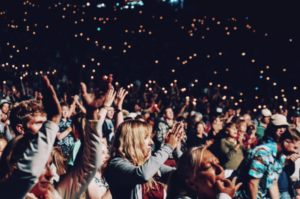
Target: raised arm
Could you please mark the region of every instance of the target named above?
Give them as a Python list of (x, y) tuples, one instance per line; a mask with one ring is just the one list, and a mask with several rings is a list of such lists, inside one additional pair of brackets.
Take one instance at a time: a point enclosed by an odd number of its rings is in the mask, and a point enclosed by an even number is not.
[(83, 94), (83, 101), (86, 107), (87, 113), (87, 120), (85, 128), (85, 137), (81, 146), (80, 153), (78, 153), (78, 158), (75, 163), (74, 167), (69, 170), (67, 174), (59, 183), (57, 189), (62, 198), (69, 199), (77, 199), (87, 188), (90, 182), (93, 178), (95, 174), (99, 169), (101, 165), (101, 156), (102, 150), (101, 146), (102, 136), (102, 125), (107, 111), (105, 108), (101, 108), (100, 113), (100, 120), (97, 120), (97, 109), (103, 104), (106, 106), (111, 106), (112, 103), (115, 96), (115, 93), (113, 87), (109, 89), (104, 98), (94, 98), (93, 95), (87, 93), (87, 90), (85, 84), (81, 83), (82, 90)]
[[(164, 162), (168, 159), (169, 156), (178, 145), (181, 140), (183, 131), (182, 130), (182, 125), (177, 125), (179, 126), (173, 128), (171, 133), (166, 136), (166, 145), (161, 148), (142, 165), (140, 166), (135, 166), (130, 162), (121, 157), (113, 159), (110, 163), (109, 169), (106, 177), (109, 184), (112, 183), (116, 186), (132, 186), (138, 184), (142, 184), (148, 182), (155, 174), (159, 170), (165, 173), (170, 173), (172, 168), (164, 166)], [(110, 182), (109, 179), (119, 179), (117, 181), (113, 180), (113, 182)]]
[(26, 149), (22, 156), (17, 163), (17, 167), (12, 174), (5, 183), (0, 186), (0, 194), (1, 198), (24, 198), (38, 180), (43, 170), (50, 155), (58, 130), (58, 123), (60, 119), (61, 115), (61, 111), (59, 102), (56, 96), (55, 92), (48, 79), (44, 75), (43, 80), (43, 94), (48, 97), (43, 99), (43, 104), (46, 105), (45, 108), (49, 120), (43, 124), (43, 126), (37, 134), (32, 135), (31, 142), (28, 149)]
[(120, 88), (118, 92), (115, 100), (114, 101), (115, 106), (117, 109), (116, 116), (115, 129), (115, 131), (118, 127), (124, 120), (122, 112), (122, 107), (125, 96), (126, 98), (127, 93), (125, 89), (121, 88)]

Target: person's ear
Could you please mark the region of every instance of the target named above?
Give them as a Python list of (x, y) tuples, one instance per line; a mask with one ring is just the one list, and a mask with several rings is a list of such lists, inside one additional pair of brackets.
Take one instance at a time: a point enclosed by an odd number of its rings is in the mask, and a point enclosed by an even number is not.
[(198, 189), (197, 185), (195, 184), (193, 180), (189, 179), (188, 178), (185, 182), (188, 187), (195, 191), (199, 190)]
[(22, 124), (18, 124), (16, 125), (16, 129), (20, 134), (24, 134), (24, 128)]

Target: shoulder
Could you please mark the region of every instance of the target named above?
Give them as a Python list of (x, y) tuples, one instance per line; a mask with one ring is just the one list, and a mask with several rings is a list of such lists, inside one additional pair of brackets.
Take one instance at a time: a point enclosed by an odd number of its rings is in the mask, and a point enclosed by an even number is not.
[(108, 164), (108, 167), (115, 167), (113, 168), (120, 166), (120, 164), (123, 168), (124, 166), (126, 167), (128, 165), (134, 166), (130, 161), (121, 157), (116, 157), (111, 160), (110, 161)]

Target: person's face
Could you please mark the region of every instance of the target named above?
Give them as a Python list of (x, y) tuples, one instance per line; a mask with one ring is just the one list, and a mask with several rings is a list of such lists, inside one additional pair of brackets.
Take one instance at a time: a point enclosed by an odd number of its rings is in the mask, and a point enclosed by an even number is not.
[(245, 123), (241, 125), (240, 126), (240, 131), (242, 132), (246, 132), (247, 128), (247, 124)]
[(1, 157), (5, 147), (6, 147), (7, 143), (8, 142), (4, 139), (0, 139), (0, 160), (1, 158)]
[(151, 120), (148, 120), (148, 125), (149, 123), (152, 127), (153, 129), (155, 122)]
[(113, 119), (115, 111), (113, 107), (110, 107), (107, 112), (107, 118), (109, 119)]
[(205, 149), (200, 167), (197, 168), (196, 173), (196, 177), (192, 181), (195, 186), (191, 188), (197, 191), (198, 196), (200, 196), (203, 198), (216, 198), (218, 192), (216, 189), (216, 182), (219, 180), (224, 181), (225, 177), (224, 169), (220, 166), (218, 158), (215, 157), (210, 151), (206, 150)]
[(174, 118), (174, 114), (172, 109), (170, 108), (168, 108), (165, 113), (167, 119), (173, 120), (172, 119)]
[(248, 114), (244, 116), (245, 121), (249, 127), (250, 123), (251, 125), (251, 119), (250, 114), (249, 116)]
[(286, 130), (286, 126), (278, 126), (276, 129), (276, 137), (279, 139), (281, 136)]
[(101, 164), (102, 166), (105, 162), (106, 164), (106, 162), (109, 158), (110, 156), (108, 154), (108, 150), (106, 145), (104, 144), (102, 144), (102, 164)]
[(284, 145), (283, 149), (284, 149), (283, 151), (284, 155), (299, 154), (299, 151), (298, 151), (300, 147), (300, 141), (291, 141), (290, 139), (286, 139), (284, 142), (283, 147)]
[(200, 135), (204, 133), (204, 128), (203, 124), (199, 123), (201, 124), (198, 124), (196, 130), (198, 135)]
[(235, 125), (233, 125), (225, 132), (227, 133), (229, 137), (236, 138), (237, 136), (237, 130)]
[(51, 178), (52, 180), (53, 174), (51, 170), (51, 167), (50, 167), (53, 161), (52, 156), (51, 154), (44, 169), (41, 175), (40, 175), (38, 183), (31, 189), (30, 193), (33, 193), (36, 197), (43, 196), (48, 192), (51, 182), (50, 183)]
[(295, 118), (295, 123), (298, 124), (300, 123), (300, 116)]
[(26, 126), (27, 126), (26, 129), (24, 127), (24, 132), (27, 133), (37, 134), (43, 125), (43, 124), (47, 119), (45, 114), (43, 115), (40, 113), (38, 113), (36, 114), (30, 118), (30, 119)]
[(150, 157), (151, 155), (151, 146), (154, 144), (150, 136), (150, 133), (149, 135), (145, 137), (144, 142), (145, 143), (144, 148), (144, 153), (145, 157)]
[(262, 119), (263, 119), (263, 123), (268, 124), (270, 123), (270, 118), (272, 117), (268, 116), (268, 117), (263, 116)]
[(231, 116), (233, 115), (233, 110), (231, 109), (228, 110), (228, 115)]
[(148, 121), (146, 120), (150, 117), (150, 113), (146, 113), (143, 115), (144, 121)]
[(62, 111), (62, 116), (63, 118), (67, 118), (69, 115), (69, 110), (68, 106), (63, 106), (61, 107)]
[(139, 112), (141, 108), (140, 109), (139, 105), (135, 104), (134, 109), (135, 112)]
[(9, 110), (9, 104), (8, 103), (4, 103), (2, 106), (1, 111), (2, 109), (3, 114), (7, 114)]

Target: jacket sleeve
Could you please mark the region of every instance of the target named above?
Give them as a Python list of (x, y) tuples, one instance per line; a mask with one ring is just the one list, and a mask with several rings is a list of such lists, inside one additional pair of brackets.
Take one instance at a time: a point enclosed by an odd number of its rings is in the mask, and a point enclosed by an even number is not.
[(232, 148), (227, 144), (226, 139), (222, 139), (221, 142), (221, 154), (222, 152), (225, 156), (226, 154), (227, 159), (230, 160), (233, 156), (237, 154), (237, 151), (233, 148)]
[(85, 136), (82, 140), (82, 146), (81, 153), (78, 153), (79, 157), (77, 157), (75, 163), (74, 167), (70, 168), (66, 175), (59, 183), (57, 187), (57, 190), (61, 197), (65, 199), (77, 199), (87, 188), (90, 182), (94, 178), (95, 174), (99, 169), (101, 165), (101, 155), (102, 149), (101, 151), (102, 127), (100, 124), (100, 120), (96, 121), (87, 121), (85, 129)]
[(162, 166), (174, 149), (170, 145), (166, 145), (160, 149), (152, 156), (141, 166), (135, 166), (129, 161), (122, 158), (116, 158), (109, 163), (108, 167), (108, 172), (106, 176), (105, 176), (109, 184), (114, 184), (114, 186), (133, 186), (139, 184), (143, 184), (149, 181)]
[(12, 174), (6, 182), (0, 186), (0, 194), (1, 198), (8, 198), (21, 199), (25, 197), (26, 195), (37, 182), (49, 158), (58, 130), (58, 125), (50, 121), (46, 121), (43, 126), (39, 133), (34, 135), (29, 147), (24, 153), (17, 163), (17, 168)]

